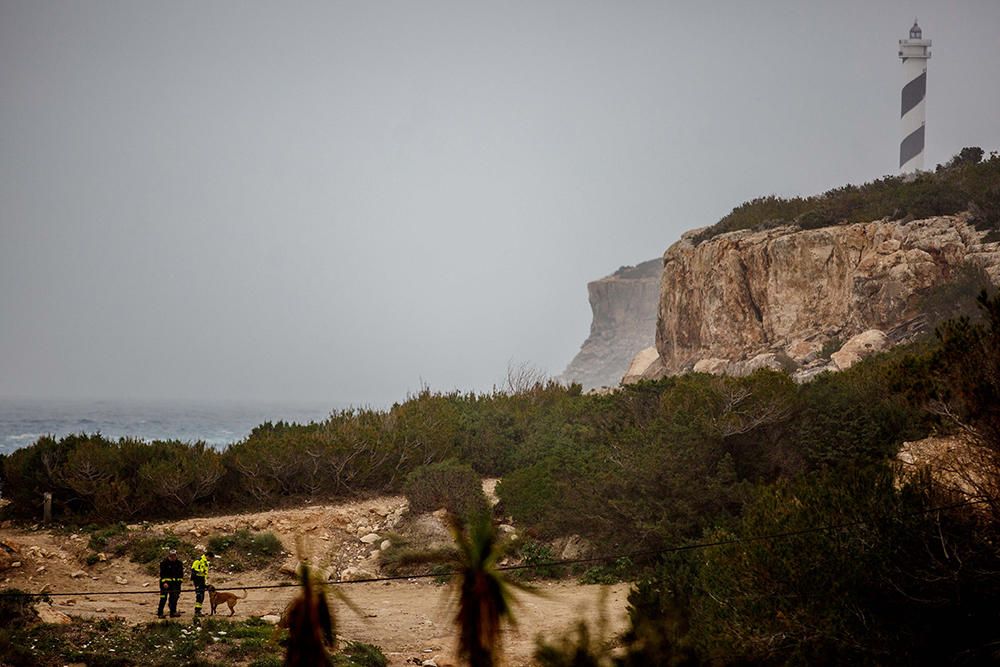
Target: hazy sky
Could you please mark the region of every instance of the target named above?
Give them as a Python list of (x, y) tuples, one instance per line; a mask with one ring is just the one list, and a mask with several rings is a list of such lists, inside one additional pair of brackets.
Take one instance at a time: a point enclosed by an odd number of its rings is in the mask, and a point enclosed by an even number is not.
[(915, 15), (934, 44), (927, 93), (927, 162), (942, 162), (966, 144), (1000, 149), (1000, 1), (660, 2), (73, 2), (0, 0), (0, 397), (144, 397), (320, 400), (385, 404), (426, 383), (436, 389), (483, 389), (502, 379), (508, 360), (531, 362), (552, 374), (561, 372), (589, 331), (586, 281), (659, 255), (686, 229), (711, 224), (741, 201), (761, 194), (805, 194), (894, 172), (898, 153), (901, 68), (896, 52)]

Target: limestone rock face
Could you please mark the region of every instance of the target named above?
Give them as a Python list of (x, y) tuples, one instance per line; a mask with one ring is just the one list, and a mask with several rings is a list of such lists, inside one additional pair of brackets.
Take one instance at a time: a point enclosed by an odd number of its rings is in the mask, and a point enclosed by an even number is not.
[[(826, 363), (817, 357), (823, 346), (835, 340), (847, 340), (873, 328), (893, 340), (893, 331), (912, 333), (922, 294), (936, 284), (946, 281), (968, 261), (982, 267), (995, 284), (1000, 282), (1000, 242), (983, 243), (985, 232), (977, 231), (963, 214), (905, 222), (879, 221), (806, 230), (791, 226), (724, 234), (696, 245), (689, 232), (665, 252), (656, 331), (656, 348), (665, 374), (697, 369), (706, 372), (747, 372), (756, 367), (800, 366), (809, 373)], [(866, 346), (884, 345), (872, 335), (841, 355), (844, 365), (852, 364)]]
[(589, 299), (593, 315), (590, 334), (559, 379), (565, 382), (578, 382), (586, 389), (608, 386), (617, 386), (629, 367), (633, 356), (642, 350), (653, 346), (656, 328), (657, 308), (660, 298), (662, 262), (656, 258), (633, 267), (623, 267), (611, 275), (588, 284)]

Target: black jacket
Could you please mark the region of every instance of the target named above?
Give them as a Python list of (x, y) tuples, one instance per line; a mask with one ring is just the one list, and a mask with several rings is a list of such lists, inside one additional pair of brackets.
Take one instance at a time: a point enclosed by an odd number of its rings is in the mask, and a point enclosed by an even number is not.
[(169, 557), (160, 562), (160, 579), (175, 579), (179, 581), (183, 579), (183, 566), (180, 559), (171, 560)]

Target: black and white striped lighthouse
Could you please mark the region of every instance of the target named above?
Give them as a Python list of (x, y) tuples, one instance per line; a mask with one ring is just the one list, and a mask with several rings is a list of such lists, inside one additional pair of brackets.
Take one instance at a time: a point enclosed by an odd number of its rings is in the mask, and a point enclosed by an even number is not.
[(900, 145), (899, 166), (901, 174), (922, 170), (924, 165), (925, 127), (925, 106), (927, 71), (927, 61), (931, 56), (930, 49), (931, 41), (922, 38), (922, 32), (916, 20), (909, 32), (909, 39), (899, 40), (899, 56), (902, 60), (904, 75), (904, 82), (901, 98), (901, 117), (902, 137)]

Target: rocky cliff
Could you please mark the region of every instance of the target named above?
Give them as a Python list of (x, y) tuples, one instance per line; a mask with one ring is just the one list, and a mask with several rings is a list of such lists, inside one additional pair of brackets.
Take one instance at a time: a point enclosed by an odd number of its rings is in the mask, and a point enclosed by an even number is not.
[(586, 389), (607, 386), (617, 386), (634, 355), (654, 342), (661, 281), (662, 260), (654, 259), (632, 267), (623, 267), (612, 274), (588, 284), (589, 299), (593, 315), (590, 334), (560, 378), (564, 382), (579, 382)]
[(880, 221), (803, 230), (795, 226), (731, 232), (696, 244), (694, 231), (665, 251), (656, 327), (655, 355), (651, 349), (636, 357), (626, 379), (654, 378), (689, 370), (742, 374), (763, 366), (786, 369), (803, 379), (823, 370), (846, 367), (865, 354), (905, 339), (926, 326), (922, 306), (930, 291), (972, 266), (995, 284), (1000, 283), (1000, 243), (985, 241), (986, 233), (975, 228), (964, 214), (909, 221)]

